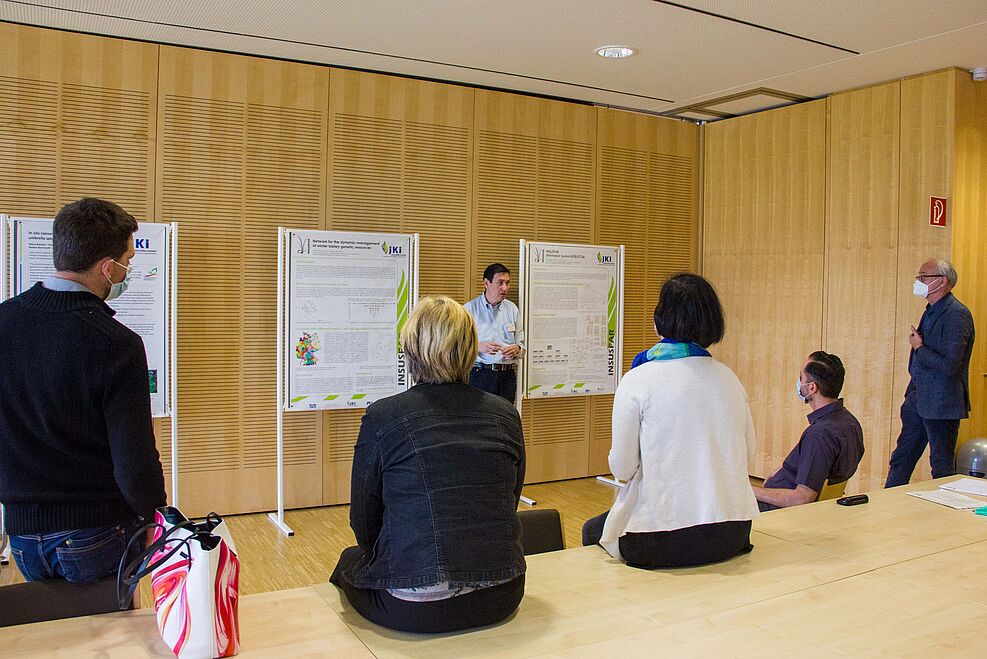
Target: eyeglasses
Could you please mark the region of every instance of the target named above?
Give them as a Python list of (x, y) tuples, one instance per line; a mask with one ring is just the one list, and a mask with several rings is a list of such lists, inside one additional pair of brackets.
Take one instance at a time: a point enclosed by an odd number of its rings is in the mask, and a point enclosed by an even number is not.
[(945, 275), (935, 274), (919, 274), (915, 276), (915, 280), (923, 281), (929, 279), (940, 278), (945, 277)]

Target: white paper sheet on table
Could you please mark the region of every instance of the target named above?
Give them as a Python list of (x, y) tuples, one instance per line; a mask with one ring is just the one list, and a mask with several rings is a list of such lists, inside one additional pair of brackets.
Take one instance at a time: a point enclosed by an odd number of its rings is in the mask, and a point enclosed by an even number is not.
[(962, 479), (941, 485), (939, 489), (977, 495), (987, 497), (987, 479), (971, 478), (962, 478)]
[(907, 492), (912, 496), (956, 509), (967, 510), (978, 508), (985, 505), (985, 502), (977, 500), (960, 493), (940, 489), (931, 491), (919, 492)]

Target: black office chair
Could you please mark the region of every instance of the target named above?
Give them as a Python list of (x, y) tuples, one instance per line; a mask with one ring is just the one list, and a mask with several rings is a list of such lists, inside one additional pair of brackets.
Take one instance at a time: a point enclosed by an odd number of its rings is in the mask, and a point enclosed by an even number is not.
[(119, 611), (118, 606), (116, 576), (114, 575), (92, 584), (82, 585), (72, 584), (60, 579), (14, 584), (0, 587), (0, 627)]
[(561, 517), (559, 511), (554, 509), (534, 509), (518, 511), (518, 516), (521, 524), (524, 555), (530, 555), (561, 550), (565, 549)]

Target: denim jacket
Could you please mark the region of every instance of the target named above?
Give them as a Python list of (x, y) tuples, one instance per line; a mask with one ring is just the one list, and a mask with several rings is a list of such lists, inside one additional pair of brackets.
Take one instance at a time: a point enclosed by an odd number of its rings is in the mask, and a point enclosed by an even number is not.
[(369, 405), (355, 447), (351, 485), (350, 524), (366, 556), (343, 575), (355, 587), (373, 589), (410, 588), (448, 581), (452, 585), (513, 579), (525, 572), (519, 520), (516, 512), (524, 479), (525, 455), (521, 423), (515, 408), (501, 398), (461, 383), (419, 384), (407, 391)]

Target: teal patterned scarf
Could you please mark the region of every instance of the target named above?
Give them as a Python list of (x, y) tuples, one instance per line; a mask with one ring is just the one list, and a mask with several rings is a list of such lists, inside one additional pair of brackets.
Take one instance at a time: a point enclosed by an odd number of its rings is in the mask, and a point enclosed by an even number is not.
[(711, 356), (707, 350), (695, 343), (678, 342), (671, 339), (662, 339), (661, 341), (646, 351), (646, 360), (651, 361), (670, 360), (695, 356)]

